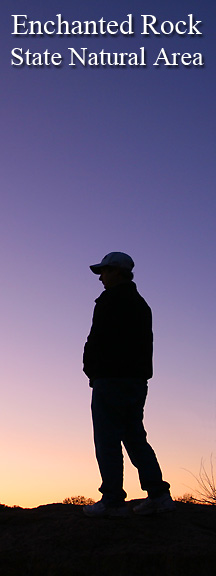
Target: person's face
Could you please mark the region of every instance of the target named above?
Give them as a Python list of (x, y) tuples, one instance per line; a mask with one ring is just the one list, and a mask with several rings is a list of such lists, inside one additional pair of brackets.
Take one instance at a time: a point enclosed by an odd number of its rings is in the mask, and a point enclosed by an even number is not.
[(119, 272), (118, 268), (111, 268), (107, 266), (108, 267), (105, 267), (101, 268), (101, 273), (99, 279), (103, 284), (105, 289), (109, 288), (118, 284), (119, 282)]

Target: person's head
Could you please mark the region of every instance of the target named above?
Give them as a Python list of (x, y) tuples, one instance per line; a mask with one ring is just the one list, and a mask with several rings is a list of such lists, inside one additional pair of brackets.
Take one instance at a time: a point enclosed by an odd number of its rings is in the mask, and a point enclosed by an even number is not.
[(104, 285), (105, 289), (110, 288), (119, 284), (129, 282), (133, 279), (133, 275), (132, 270), (134, 266), (134, 262), (130, 256), (124, 253), (120, 252), (113, 252), (106, 255), (99, 264), (89, 266), (92, 272), (99, 275), (99, 279)]
[(119, 284), (130, 282), (133, 278), (133, 273), (129, 270), (117, 267), (107, 266), (101, 268), (99, 279), (103, 284), (105, 289), (110, 288)]

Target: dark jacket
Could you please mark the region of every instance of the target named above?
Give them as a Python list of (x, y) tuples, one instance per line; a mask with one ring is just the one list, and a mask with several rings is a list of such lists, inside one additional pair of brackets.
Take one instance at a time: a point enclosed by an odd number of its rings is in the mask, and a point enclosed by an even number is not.
[(150, 307), (138, 292), (134, 282), (129, 282), (115, 286), (104, 291), (96, 300), (93, 316), (92, 326), (84, 348), (83, 363), (84, 361), (84, 371), (90, 380), (101, 377), (141, 377), (147, 380), (152, 377), (153, 372), (152, 367), (153, 338), (152, 331), (152, 316)]

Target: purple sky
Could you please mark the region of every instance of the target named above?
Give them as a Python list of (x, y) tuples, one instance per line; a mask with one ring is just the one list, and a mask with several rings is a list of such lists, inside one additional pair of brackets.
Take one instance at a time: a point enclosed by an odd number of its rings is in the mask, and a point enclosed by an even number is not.
[[(183, 1), (177, 6), (171, 1), (124, 1), (122, 8), (113, 1), (31, 0), (8, 1), (2, 9), (3, 39), (1, 66), (4, 77), (1, 93), (1, 302), (1, 411), (0, 426), (2, 474), (1, 503), (33, 506), (79, 494), (96, 498), (100, 480), (94, 455), (90, 413), (90, 390), (82, 369), (83, 344), (89, 331), (94, 303), (103, 288), (87, 267), (112, 250), (128, 252), (135, 261), (135, 278), (138, 288), (153, 309), (155, 345), (155, 374), (150, 386), (145, 419), (149, 440), (155, 448), (166, 479), (171, 481), (173, 495), (184, 494), (194, 482), (187, 470), (197, 474), (202, 456), (208, 468), (211, 453), (215, 455), (216, 410), (215, 383), (215, 89), (214, 61), (215, 10), (209, 1)], [(10, 14), (27, 14), (30, 20), (53, 20), (59, 12), (68, 20), (125, 20), (128, 14), (133, 13), (136, 32), (134, 36), (78, 37), (15, 37), (11, 35), (13, 24)], [(68, 67), (68, 47), (86, 47), (94, 53), (100, 50), (138, 52), (141, 45), (145, 47), (148, 61), (147, 67)], [(191, 12), (196, 20), (202, 20), (202, 35), (141, 36), (141, 14), (154, 14), (160, 22), (186, 20)], [(24, 50), (59, 52), (66, 58), (63, 67), (10, 66), (11, 49), (22, 46)], [(169, 55), (173, 52), (202, 52), (206, 66), (156, 67), (152, 65), (163, 46)], [(142, 497), (136, 472), (127, 461), (125, 486), (129, 497)]]

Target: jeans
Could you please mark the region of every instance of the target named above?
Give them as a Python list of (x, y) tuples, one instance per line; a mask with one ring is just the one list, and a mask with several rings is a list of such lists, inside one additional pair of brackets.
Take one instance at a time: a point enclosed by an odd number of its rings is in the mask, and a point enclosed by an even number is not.
[(96, 455), (102, 479), (102, 484), (99, 490), (103, 495), (102, 499), (105, 504), (116, 506), (124, 502), (127, 495), (123, 488), (123, 465), (122, 442), (132, 463), (138, 470), (141, 488), (147, 492), (151, 499), (169, 491), (170, 485), (162, 479), (162, 473), (155, 454), (146, 438), (146, 432), (143, 425), (143, 411), (148, 389), (147, 383), (140, 378), (101, 378), (94, 380), (92, 396), (92, 414)]

